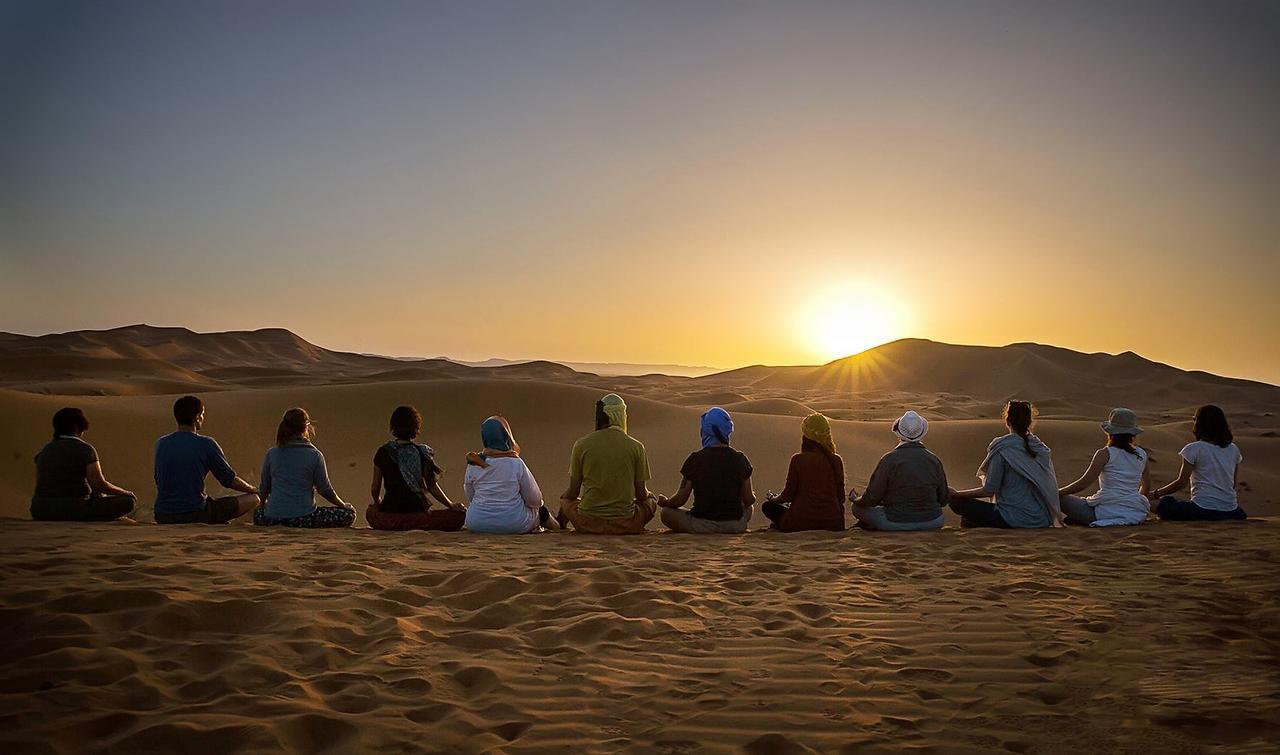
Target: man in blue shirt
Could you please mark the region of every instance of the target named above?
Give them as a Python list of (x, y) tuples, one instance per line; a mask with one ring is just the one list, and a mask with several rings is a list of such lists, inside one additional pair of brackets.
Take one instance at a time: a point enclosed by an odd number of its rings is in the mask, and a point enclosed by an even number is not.
[[(154, 519), (161, 524), (197, 523), (222, 524), (253, 511), (260, 503), (257, 489), (236, 475), (215, 440), (198, 433), (204, 419), (204, 406), (198, 397), (185, 396), (175, 402), (173, 410), (179, 429), (157, 440), (155, 451), (155, 480), (157, 488)], [(204, 480), (210, 472), (224, 488), (239, 491), (240, 495), (212, 498), (205, 493)]]

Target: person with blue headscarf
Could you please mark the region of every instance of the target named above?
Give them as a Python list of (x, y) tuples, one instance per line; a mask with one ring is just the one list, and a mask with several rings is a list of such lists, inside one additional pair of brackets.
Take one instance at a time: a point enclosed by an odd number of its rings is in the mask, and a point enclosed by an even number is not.
[(464, 492), (469, 501), (465, 521), (467, 529), (472, 532), (490, 534), (521, 534), (535, 532), (550, 523), (550, 513), (543, 504), (541, 492), (533, 475), (520, 456), (520, 448), (505, 417), (493, 416), (485, 420), (481, 425), (482, 452), (468, 454), (463, 486)]
[[(730, 437), (734, 429), (732, 417), (721, 407), (711, 407), (700, 419), (701, 449), (690, 454), (681, 468), (682, 482), (678, 491), (672, 497), (658, 496), (662, 523), (672, 531), (695, 534), (739, 534), (746, 531), (752, 515), (755, 497), (751, 482), (752, 466), (744, 454), (730, 446)], [(691, 510), (682, 509), (691, 494), (695, 498)]]

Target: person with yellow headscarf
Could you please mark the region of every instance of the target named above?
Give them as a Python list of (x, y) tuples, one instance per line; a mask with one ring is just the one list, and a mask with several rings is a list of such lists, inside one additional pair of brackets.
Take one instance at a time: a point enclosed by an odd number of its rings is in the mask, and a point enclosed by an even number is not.
[(837, 453), (828, 419), (820, 413), (813, 413), (803, 419), (801, 450), (791, 458), (785, 485), (781, 493), (768, 495), (760, 510), (773, 522), (773, 528), (785, 532), (812, 530), (845, 530), (844, 509), (845, 486), (843, 461)]
[(575, 443), (571, 456), (570, 484), (562, 496), (556, 519), (562, 528), (572, 523), (573, 528), (588, 534), (641, 534), (656, 512), (656, 499), (647, 488), (650, 473), (644, 444), (627, 434), (627, 405), (621, 397), (611, 393), (596, 402), (596, 430)]

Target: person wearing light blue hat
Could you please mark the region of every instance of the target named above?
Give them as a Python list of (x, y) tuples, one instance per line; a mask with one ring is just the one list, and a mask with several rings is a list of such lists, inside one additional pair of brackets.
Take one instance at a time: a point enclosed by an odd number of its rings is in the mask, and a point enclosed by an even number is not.
[[(752, 468), (746, 456), (730, 446), (730, 437), (734, 428), (731, 416), (721, 407), (712, 407), (700, 417), (701, 449), (691, 454), (681, 467), (682, 482), (678, 491), (672, 497), (659, 496), (660, 518), (664, 525), (674, 532), (697, 534), (740, 534), (746, 531), (752, 515), (755, 497), (751, 482)], [(681, 508), (692, 495), (694, 499), (692, 509), (687, 511)]]

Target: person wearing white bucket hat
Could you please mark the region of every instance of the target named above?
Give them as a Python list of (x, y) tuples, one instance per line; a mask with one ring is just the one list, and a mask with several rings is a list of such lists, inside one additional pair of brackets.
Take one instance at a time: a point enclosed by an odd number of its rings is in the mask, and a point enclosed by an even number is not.
[[(1060, 506), (1072, 523), (1097, 527), (1115, 525), (1136, 525), (1145, 521), (1150, 513), (1147, 492), (1151, 489), (1147, 451), (1135, 445), (1134, 438), (1143, 432), (1133, 411), (1126, 408), (1115, 408), (1101, 427), (1108, 437), (1107, 445), (1096, 452), (1089, 466), (1079, 479), (1060, 489)], [(1099, 490), (1089, 498), (1081, 498), (1073, 494), (1092, 486), (1097, 481)]]
[(849, 498), (852, 513), (864, 529), (891, 531), (933, 530), (942, 527), (944, 520), (942, 507), (948, 500), (946, 474), (941, 460), (924, 446), (922, 440), (928, 430), (928, 422), (915, 411), (908, 411), (892, 424), (892, 431), (901, 441), (880, 459), (862, 496), (851, 491)]

